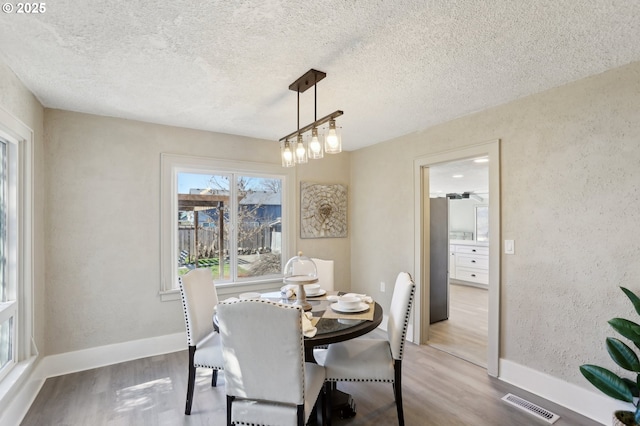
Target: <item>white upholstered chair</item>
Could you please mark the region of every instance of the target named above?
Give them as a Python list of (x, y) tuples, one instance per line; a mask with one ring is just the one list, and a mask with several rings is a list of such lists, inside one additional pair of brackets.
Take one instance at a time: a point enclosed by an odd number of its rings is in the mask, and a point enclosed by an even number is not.
[(188, 381), (185, 414), (189, 415), (191, 411), (195, 382), (196, 367), (213, 368), (211, 386), (217, 386), (217, 371), (223, 369), (223, 360), (219, 334), (213, 330), (213, 319), (214, 309), (218, 302), (217, 293), (213, 282), (211, 270), (207, 268), (197, 268), (178, 278), (184, 313), (189, 357)]
[(310, 258), (315, 264), (317, 269), (318, 279), (318, 283), (323, 290), (330, 291), (334, 291), (334, 260), (325, 260), (317, 258)]
[(354, 339), (329, 345), (327, 352), (316, 358), (319, 363), (326, 368), (326, 382), (349, 381), (382, 382), (389, 382), (393, 385), (399, 425), (404, 425), (404, 418), (402, 404), (401, 377), (401, 366), (407, 327), (415, 289), (415, 285), (410, 275), (402, 271), (397, 277), (390, 307), (387, 326), (388, 339)]
[[(316, 364), (305, 362), (302, 326), (302, 310), (299, 306), (285, 305), (264, 300), (251, 299), (219, 303), (217, 310), (217, 316), (222, 341), (225, 372), (225, 386), (227, 397), (227, 425), (305, 425), (319, 396), (324, 396), (323, 387), (325, 376), (324, 368)], [(318, 404), (318, 415), (324, 414), (325, 404)]]

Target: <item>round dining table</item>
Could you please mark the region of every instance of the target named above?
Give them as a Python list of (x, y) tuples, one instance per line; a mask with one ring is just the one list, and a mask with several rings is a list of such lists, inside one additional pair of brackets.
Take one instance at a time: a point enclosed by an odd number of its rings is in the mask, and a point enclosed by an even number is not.
[(326, 309), (330, 309), (331, 302), (324, 300), (320, 300), (316, 301), (311, 298), (306, 300), (312, 304), (312, 313), (315, 317), (319, 316), (320, 318), (316, 324), (317, 334), (313, 337), (304, 337), (305, 353), (305, 360), (308, 362), (315, 362), (315, 358), (313, 354), (313, 348), (320, 346), (325, 346), (330, 344), (352, 339), (368, 333), (376, 329), (381, 323), (383, 316), (383, 309), (378, 303), (374, 303), (370, 309), (374, 309), (373, 320), (366, 320), (342, 318), (338, 319), (328, 318), (321, 317)]

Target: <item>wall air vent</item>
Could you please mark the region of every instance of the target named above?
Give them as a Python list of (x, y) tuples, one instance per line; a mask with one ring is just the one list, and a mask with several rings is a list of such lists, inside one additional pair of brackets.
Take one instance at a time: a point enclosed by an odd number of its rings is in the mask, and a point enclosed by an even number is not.
[(550, 424), (552, 424), (560, 418), (560, 416), (519, 397), (509, 393), (502, 398), (502, 400), (535, 416), (544, 420)]

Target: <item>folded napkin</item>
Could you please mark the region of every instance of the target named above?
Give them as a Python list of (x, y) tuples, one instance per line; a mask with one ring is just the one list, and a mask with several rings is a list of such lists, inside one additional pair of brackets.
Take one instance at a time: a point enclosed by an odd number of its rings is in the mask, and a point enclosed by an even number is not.
[(280, 291), (283, 298), (291, 298), (296, 297), (296, 291), (298, 287), (297, 285), (288, 284), (281, 287)]
[(311, 338), (315, 336), (317, 332), (317, 328), (313, 325), (311, 320), (313, 316), (311, 312), (305, 312), (302, 316), (302, 325), (303, 333), (305, 337), (309, 337)]

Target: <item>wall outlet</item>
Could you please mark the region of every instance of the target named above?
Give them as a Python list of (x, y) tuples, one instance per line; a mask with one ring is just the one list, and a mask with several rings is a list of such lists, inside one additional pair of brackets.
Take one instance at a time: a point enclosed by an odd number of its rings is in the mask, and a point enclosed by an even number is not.
[(383, 281), (381, 281), (380, 284), (380, 292), (385, 292), (386, 286), (385, 282)]

